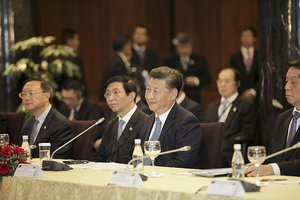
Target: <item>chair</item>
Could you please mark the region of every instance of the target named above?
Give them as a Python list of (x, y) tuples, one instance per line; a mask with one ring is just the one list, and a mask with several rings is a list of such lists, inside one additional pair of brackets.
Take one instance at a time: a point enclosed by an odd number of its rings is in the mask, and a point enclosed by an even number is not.
[[(99, 125), (94, 127), (87, 132), (80, 136), (76, 139), (75, 140), (73, 144), (73, 157), (74, 159), (91, 160), (93, 155), (93, 144), (96, 132), (99, 131)], [(73, 132), (74, 136), (75, 136), (79, 134), (86, 129), (95, 123), (98, 120), (81, 121), (73, 120), (69, 122), (72, 128), (73, 128)]]
[(201, 155), (200, 154), (201, 158), (200, 167), (202, 169), (216, 168), (220, 168), (221, 166), (221, 158), (222, 158), (221, 154), (221, 150), (224, 130), (223, 129), (224, 123), (222, 122), (215, 122), (211, 123), (202, 123), (200, 124), (202, 128), (203, 132), (202, 136)]
[(25, 119), (25, 113), (11, 112), (3, 112), (3, 114), (7, 124), (7, 128), (10, 139), (10, 143), (13, 144), (20, 145), (20, 143), (22, 140), (21, 132)]

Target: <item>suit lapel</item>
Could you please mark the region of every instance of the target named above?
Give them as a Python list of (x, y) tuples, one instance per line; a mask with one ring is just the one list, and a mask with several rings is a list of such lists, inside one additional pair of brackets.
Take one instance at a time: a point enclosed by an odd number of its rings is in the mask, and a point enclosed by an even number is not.
[[(285, 121), (284, 128), (283, 130), (286, 130), (285, 134), (281, 134), (284, 135), (284, 138), (282, 138), (283, 143), (282, 148), (282, 149), (286, 148), (286, 145), (287, 135), (289, 131), (289, 125), (292, 118), (293, 116), (291, 111), (291, 113), (288, 119), (288, 120)], [(290, 145), (291, 146), (292, 146), (298, 142), (299, 140), (300, 142), (300, 129), (298, 128), (292, 141)], [(294, 150), (292, 150), (290, 151), (285, 153), (284, 156), (284, 160), (288, 160), (289, 157), (293, 154)]]
[(237, 111), (238, 107), (238, 105), (240, 101), (239, 97), (237, 97), (233, 102), (227, 117), (225, 121), (225, 124), (224, 129), (226, 129), (230, 126), (231, 122)]
[(163, 126), (159, 139), (160, 143), (162, 144), (163, 141), (165, 136), (168, 131), (169, 128), (172, 127), (175, 122), (176, 114), (178, 108), (177, 108), (178, 106), (176, 102), (175, 104), (168, 115), (167, 119), (166, 120), (164, 125)]

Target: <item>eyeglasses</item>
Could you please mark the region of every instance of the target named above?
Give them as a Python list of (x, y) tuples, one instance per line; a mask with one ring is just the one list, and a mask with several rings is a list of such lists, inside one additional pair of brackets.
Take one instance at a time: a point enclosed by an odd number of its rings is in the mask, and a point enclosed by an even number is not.
[(33, 91), (31, 92), (20, 92), (19, 95), (20, 98), (23, 98), (27, 96), (31, 98), (32, 97), (36, 94), (40, 93), (44, 93), (47, 91), (34, 91), (36, 92)]
[(116, 97), (120, 97), (120, 94), (123, 92), (116, 90), (112, 92), (113, 93), (107, 92), (105, 93), (104, 96), (106, 99), (110, 97), (111, 96)]

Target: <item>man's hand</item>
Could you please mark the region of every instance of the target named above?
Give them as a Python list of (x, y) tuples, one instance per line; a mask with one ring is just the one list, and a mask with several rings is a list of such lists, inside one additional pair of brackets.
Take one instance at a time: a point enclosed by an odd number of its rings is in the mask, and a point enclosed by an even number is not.
[(102, 139), (99, 139), (95, 141), (93, 145), (96, 150), (98, 149), (101, 143)]
[[(262, 176), (274, 175), (274, 173), (273, 169), (271, 165), (261, 165), (259, 169), (259, 175)], [(251, 166), (245, 169), (245, 173), (248, 177), (252, 177), (256, 176), (256, 170), (255, 165), (251, 165)]]

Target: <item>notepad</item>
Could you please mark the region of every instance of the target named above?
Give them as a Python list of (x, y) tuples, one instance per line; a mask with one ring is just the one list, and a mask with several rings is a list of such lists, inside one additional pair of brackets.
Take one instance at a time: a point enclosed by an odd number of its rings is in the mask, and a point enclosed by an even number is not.
[(227, 176), (232, 173), (232, 169), (230, 168), (218, 168), (218, 169), (196, 170), (190, 171), (190, 173), (196, 176), (208, 177), (212, 177)]

